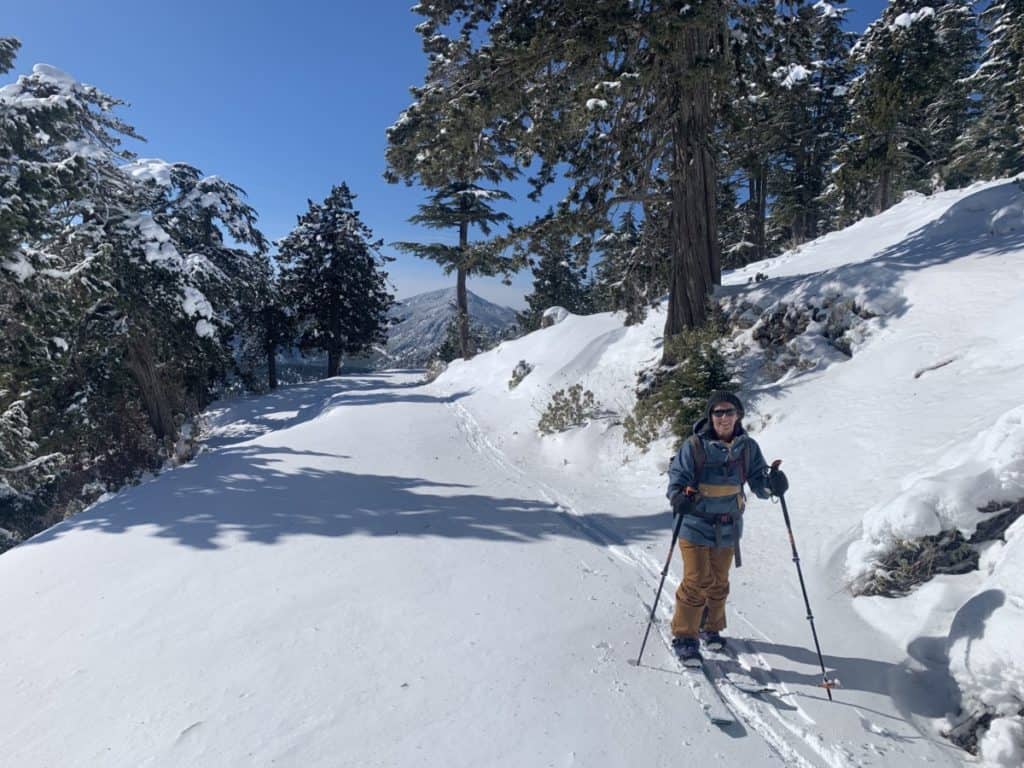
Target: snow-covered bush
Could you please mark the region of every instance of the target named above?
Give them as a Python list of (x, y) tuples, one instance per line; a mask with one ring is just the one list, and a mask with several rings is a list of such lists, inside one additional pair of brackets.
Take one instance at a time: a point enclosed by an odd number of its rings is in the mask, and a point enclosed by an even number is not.
[(625, 440), (645, 450), (655, 440), (669, 432), (680, 442), (690, 434), (693, 424), (702, 416), (708, 396), (716, 390), (733, 388), (736, 384), (734, 371), (722, 348), (724, 337), (721, 327), (713, 324), (704, 328), (686, 330), (668, 341), (680, 363), (670, 367), (661, 366), (641, 371), (638, 377), (637, 402), (633, 412), (624, 418)]
[(542, 434), (547, 435), (563, 431), (576, 426), (582, 426), (597, 414), (598, 408), (593, 391), (584, 390), (581, 384), (575, 384), (566, 389), (557, 390), (553, 395), (538, 423), (538, 431)]
[(512, 373), (512, 376), (508, 384), (509, 390), (516, 388), (523, 380), (533, 370), (533, 366), (524, 360), (520, 360), (515, 367)]

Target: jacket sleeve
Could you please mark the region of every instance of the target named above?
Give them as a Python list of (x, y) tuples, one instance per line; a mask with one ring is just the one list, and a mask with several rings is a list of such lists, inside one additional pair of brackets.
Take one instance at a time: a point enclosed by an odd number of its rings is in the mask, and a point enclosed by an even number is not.
[(770, 498), (771, 494), (767, 481), (768, 465), (758, 444), (750, 438), (750, 449), (748, 453), (747, 480), (749, 486), (756, 496), (762, 499)]
[(694, 475), (695, 470), (692, 446), (689, 440), (686, 440), (672, 460), (669, 469), (669, 483), (666, 495), (670, 501), (688, 486), (696, 486)]

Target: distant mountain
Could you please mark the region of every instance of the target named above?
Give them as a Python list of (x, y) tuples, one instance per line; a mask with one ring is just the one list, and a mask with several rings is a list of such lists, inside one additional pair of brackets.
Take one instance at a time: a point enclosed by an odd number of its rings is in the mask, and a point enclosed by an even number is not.
[[(417, 367), (425, 365), (444, 341), (448, 326), (456, 311), (456, 292), (454, 287), (419, 294), (396, 304), (391, 311), (391, 317), (398, 321), (390, 330), (387, 351), (390, 359), (380, 363), (384, 367)], [(491, 303), (468, 291), (468, 308), (472, 327), (481, 331), (486, 335), (499, 338), (516, 322), (515, 310)]]

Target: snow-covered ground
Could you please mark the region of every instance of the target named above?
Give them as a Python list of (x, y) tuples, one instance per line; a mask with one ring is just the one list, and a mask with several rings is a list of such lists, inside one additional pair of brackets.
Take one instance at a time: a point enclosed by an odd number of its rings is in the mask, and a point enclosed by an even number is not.
[[(643, 454), (623, 443), (618, 419), (632, 406), (636, 371), (658, 359), (662, 313), (631, 329), (612, 315), (573, 317), (451, 368), (429, 386), (407, 372), (341, 377), (211, 409), (206, 449), (197, 460), (130, 488), (0, 557), (0, 762), (14, 766), (514, 766), (739, 765), (848, 766), (959, 765), (970, 759), (938, 734), (958, 709), (984, 703), (998, 714), (982, 743), (982, 757), (991, 766), (1024, 764), (1023, 689), (1024, 523), (987, 548), (976, 573), (936, 578), (904, 599), (851, 598), (848, 588), (894, 540), (956, 526), (969, 533), (981, 517), (975, 507), (1024, 497), (1024, 195), (1006, 181), (906, 201), (882, 215), (727, 277), (723, 295), (755, 324), (734, 340), (745, 353), (747, 424), (769, 458), (782, 458), (792, 486), (787, 498), (826, 665), (844, 685), (826, 700), (781, 513), (771, 502), (752, 500), (747, 510), (743, 568), (734, 571), (729, 633), (742, 639), (738, 664), (779, 691), (757, 697), (725, 689), (739, 724), (712, 727), (663, 643), (654, 640), (634, 667), (650, 600), (668, 550), (671, 518), (663, 498), (668, 441)], [(542, 439), (535, 425), (552, 392), (578, 382), (592, 391), (607, 415), (583, 427)], [(787, 366), (762, 364), (752, 345), (766, 317), (779, 308), (813, 307), (812, 319), (788, 341)], [(665, 620), (680, 570), (675, 557), (660, 611)], [(534, 368), (514, 390), (507, 385), (520, 359)], [(835, 349), (836, 327), (853, 357)]]

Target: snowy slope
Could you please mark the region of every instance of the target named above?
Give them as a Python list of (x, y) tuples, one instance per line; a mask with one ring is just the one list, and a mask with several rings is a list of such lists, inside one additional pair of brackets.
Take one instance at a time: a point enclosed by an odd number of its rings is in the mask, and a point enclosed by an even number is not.
[[(457, 364), (428, 387), (406, 373), (344, 377), (223, 405), (209, 413), (207, 450), (194, 462), (120, 493), (0, 557), (0, 648), (0, 756), (16, 766), (603, 766), (687, 764), (829, 766), (961, 765), (967, 757), (937, 734), (960, 704), (979, 699), (1002, 710), (982, 748), (989, 765), (1020, 766), (1024, 739), (1011, 709), (1020, 699), (1023, 526), (1019, 523), (985, 553), (981, 572), (937, 579), (905, 599), (851, 598), (845, 586), (909, 517), (913, 531), (933, 530), (935, 522), (973, 526), (970, 505), (994, 492), (1017, 493), (1022, 473), (1024, 230), (1020, 189), (1004, 182), (907, 201), (882, 215), (729, 277), (722, 294), (754, 323), (734, 340), (750, 376), (748, 424), (770, 458), (782, 457), (793, 487), (787, 497), (827, 666), (844, 682), (831, 704), (825, 699), (781, 515), (771, 502), (750, 502), (742, 568), (734, 572), (729, 633), (743, 639), (741, 661), (782, 695), (726, 694), (742, 723), (722, 730), (709, 724), (663, 643), (649, 644), (642, 667), (632, 667), (671, 533), (663, 496), (668, 443), (641, 454), (623, 444), (618, 418), (632, 405), (636, 371), (659, 357), (660, 313), (629, 329), (615, 316), (574, 317)], [(788, 343), (803, 372), (781, 372), (758, 357), (755, 320), (780, 305), (822, 305), (848, 325), (849, 358), (826, 339), (830, 321), (816, 320)], [(535, 425), (552, 392), (579, 381), (594, 392), (608, 415), (569, 432), (541, 439)], [(515, 390), (507, 384), (520, 359), (535, 367)], [(679, 582), (675, 557), (665, 595)]]

